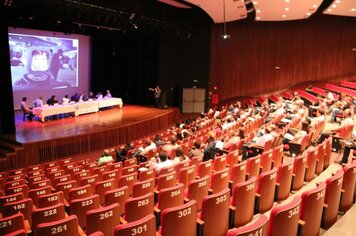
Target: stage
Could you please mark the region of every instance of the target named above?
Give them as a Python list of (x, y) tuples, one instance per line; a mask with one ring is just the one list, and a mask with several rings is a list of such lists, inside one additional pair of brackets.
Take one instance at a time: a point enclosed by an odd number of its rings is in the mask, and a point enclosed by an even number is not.
[(70, 156), (90, 153), (90, 152), (112, 147), (147, 136), (166, 128), (181, 119), (181, 114), (178, 108), (158, 109), (150, 107), (131, 105), (126, 105), (121, 108), (116, 107), (89, 114), (73, 117), (58, 117), (54, 120), (47, 121), (43, 123), (35, 119), (32, 121), (22, 121), (22, 112), (15, 112), (16, 122), (16, 134), (1, 136), (0, 139), (1, 145), (0, 149), (3, 157), (0, 160), (0, 170), (14, 169), (46, 162)]

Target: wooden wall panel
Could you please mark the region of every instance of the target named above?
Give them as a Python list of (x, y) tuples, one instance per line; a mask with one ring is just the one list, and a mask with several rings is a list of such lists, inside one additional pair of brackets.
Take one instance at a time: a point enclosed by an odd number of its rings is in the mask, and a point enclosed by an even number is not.
[[(227, 24), (227, 33), (231, 35), (231, 39), (223, 40), (220, 36), (223, 32), (222, 25), (214, 25), (212, 30), (211, 47), (210, 80), (210, 92), (215, 85), (222, 101), (233, 97), (246, 96), (267, 93), (287, 88), (308, 81), (314, 81), (327, 80), (356, 75), (356, 52), (351, 50), (356, 47), (356, 19), (352, 17), (342, 17), (322, 15), (307, 20), (283, 22), (260, 22), (238, 21)], [(275, 69), (276, 65), (281, 69)]]

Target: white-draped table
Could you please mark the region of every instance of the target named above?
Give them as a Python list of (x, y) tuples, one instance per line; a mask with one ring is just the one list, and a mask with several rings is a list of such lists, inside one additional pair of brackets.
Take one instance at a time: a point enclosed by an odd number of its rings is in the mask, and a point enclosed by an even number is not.
[(43, 122), (45, 121), (45, 117), (54, 115), (70, 113), (74, 113), (75, 116), (78, 116), (82, 114), (85, 114), (99, 111), (100, 107), (101, 108), (116, 106), (122, 107), (123, 103), (121, 98), (107, 98), (109, 99), (105, 99), (89, 101), (74, 103), (67, 104), (63, 105), (46, 106), (42, 107), (37, 107), (33, 108), (33, 113)]

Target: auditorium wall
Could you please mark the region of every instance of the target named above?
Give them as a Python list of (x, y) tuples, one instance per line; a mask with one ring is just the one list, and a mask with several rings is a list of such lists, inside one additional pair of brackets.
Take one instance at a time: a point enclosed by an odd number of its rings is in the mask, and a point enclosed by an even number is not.
[(231, 35), (231, 40), (222, 40), (223, 28), (222, 24), (213, 26), (211, 36), (210, 85), (211, 91), (215, 85), (221, 101), (240, 96), (248, 96), (276, 91), (309, 81), (331, 80), (356, 75), (356, 51), (351, 49), (356, 47), (356, 18), (322, 15), (305, 20), (278, 22), (264, 22), (238, 21), (227, 24), (227, 33)]

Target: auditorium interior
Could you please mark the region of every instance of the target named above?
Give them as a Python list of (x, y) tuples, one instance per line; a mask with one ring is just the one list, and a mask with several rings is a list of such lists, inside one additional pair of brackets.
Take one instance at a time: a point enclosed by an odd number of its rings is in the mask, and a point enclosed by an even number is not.
[[(219, 236), (228, 235), (279, 236), (356, 235), (356, 129), (354, 125), (356, 108), (356, 0), (350, 0), (39, 0), (3, 0), (0, 6), (0, 87), (0, 235), (128, 236), (133, 235)], [(52, 94), (58, 100), (50, 101)]]

